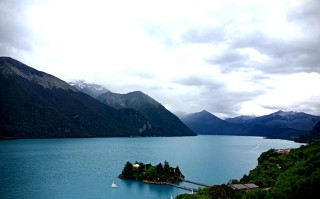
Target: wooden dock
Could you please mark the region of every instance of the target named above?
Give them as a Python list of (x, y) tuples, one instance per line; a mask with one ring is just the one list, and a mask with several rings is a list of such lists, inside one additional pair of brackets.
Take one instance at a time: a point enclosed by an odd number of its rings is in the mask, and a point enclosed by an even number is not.
[(145, 180), (142, 181), (145, 183), (150, 184), (163, 185), (174, 186), (174, 187), (190, 191), (195, 192), (199, 191), (197, 190), (199, 189), (183, 186), (179, 185), (168, 182), (157, 182)]
[(206, 187), (210, 187), (215, 185), (204, 184), (206, 183), (195, 182), (190, 180), (189, 180), (185, 180), (183, 181), (189, 183), (202, 186)]
[[(157, 182), (153, 181), (143, 180), (143, 182), (149, 184), (166, 185), (172, 186), (182, 189), (194, 192), (197, 192), (198, 190), (198, 189), (185, 186), (183, 186), (175, 184), (168, 182)], [(197, 185), (205, 187), (211, 187), (215, 185), (211, 185), (203, 183), (193, 181), (189, 180), (183, 180), (183, 182), (184, 182)]]
[(178, 184), (167, 183), (167, 185), (173, 186), (178, 188), (190, 191), (195, 192), (199, 191), (197, 190), (199, 189), (193, 188), (192, 188), (184, 186), (176, 185)]

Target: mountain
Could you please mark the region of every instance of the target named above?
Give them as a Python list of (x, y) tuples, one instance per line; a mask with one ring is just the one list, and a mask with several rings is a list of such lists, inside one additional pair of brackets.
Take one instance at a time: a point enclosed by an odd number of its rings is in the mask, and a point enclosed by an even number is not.
[(162, 105), (158, 102), (149, 96), (140, 91), (131, 92), (126, 94), (120, 94), (109, 92), (103, 94), (97, 97), (98, 100), (105, 104), (120, 110), (123, 109), (133, 109), (141, 112), (150, 123), (145, 127), (147, 128), (150, 126), (156, 129), (155, 135), (161, 136), (168, 132), (169, 132), (173, 135), (195, 135), (195, 133), (190, 130), (179, 118), (169, 111)]
[(242, 116), (238, 116), (233, 118), (226, 118), (225, 121), (232, 123), (247, 123), (251, 120), (257, 117), (254, 115), (240, 115)]
[(88, 83), (83, 80), (74, 80), (68, 83), (72, 86), (73, 86), (78, 89), (78, 90), (91, 96), (94, 98), (98, 97), (98, 96), (107, 92), (111, 92), (109, 90), (100, 85), (92, 83)]
[(223, 120), (204, 110), (203, 111), (196, 113), (190, 114), (186, 116), (181, 119), (188, 127), (194, 131), (199, 134), (208, 134), (221, 135), (225, 134), (226, 131), (230, 132), (230, 134), (234, 133), (234, 128), (236, 125), (227, 122)]
[(223, 120), (204, 110), (200, 112), (192, 114), (182, 118), (182, 121), (191, 129), (195, 132), (199, 134), (218, 135), (235, 135), (258, 136), (262, 136), (270, 138), (294, 139), (300, 136), (304, 133), (303, 131), (287, 128), (280, 128), (264, 126), (259, 124), (243, 123), (233, 123)]
[(300, 138), (296, 140), (297, 142), (306, 143), (312, 142), (312, 141), (320, 139), (320, 120), (313, 128), (311, 131), (307, 132), (299, 137)]
[(311, 132), (311, 134), (316, 135), (320, 137), (320, 120), (314, 127)]
[(309, 134), (310, 136), (313, 140), (318, 139), (320, 139), (320, 121), (319, 121), (310, 132)]
[(299, 130), (310, 131), (320, 120), (320, 116), (315, 116), (311, 115), (301, 112), (296, 112), (292, 111), (286, 112), (281, 110), (274, 113), (268, 115), (257, 117), (253, 119), (248, 121), (248, 123), (257, 124), (261, 124), (269, 127), (284, 128), (290, 128)]
[[(140, 112), (133, 109), (123, 109), (119, 110), (106, 105), (87, 95), (81, 92), (74, 87), (59, 79), (49, 74), (34, 69), (18, 61), (8, 57), (0, 57), (0, 109), (1, 113), (0, 120), (0, 138), (30, 138), (93, 137), (126, 136), (155, 136), (160, 130), (149, 125), (150, 121)], [(171, 131), (162, 131), (162, 136), (189, 135), (189, 132), (184, 133), (176, 129), (171, 129)]]
[(176, 111), (172, 113), (175, 115), (180, 119), (181, 119), (189, 115), (190, 113), (185, 112), (181, 111)]

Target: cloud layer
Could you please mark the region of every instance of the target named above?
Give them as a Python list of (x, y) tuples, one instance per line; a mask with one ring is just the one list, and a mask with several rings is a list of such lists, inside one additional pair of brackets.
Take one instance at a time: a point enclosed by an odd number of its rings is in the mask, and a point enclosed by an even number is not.
[(320, 2), (316, 0), (279, 0), (261, 1), (249, 0), (243, 1), (227, 0), (222, 2), (217, 0), (181, 1), (146, 1), (142, 0), (132, 1), (121, 0), (113, 3), (99, 0), (88, 1), (36, 0), (26, 2), (22, 0), (2, 0), (0, 4), (0, 54), (18, 59), (38, 69), (55, 75), (67, 81), (74, 79), (83, 79), (101, 84), (115, 92), (128, 92), (134, 90), (140, 90), (155, 98), (172, 111), (196, 112), (205, 109), (219, 116), (233, 116), (241, 114), (267, 114), (279, 109), (299, 111), (320, 115), (320, 90), (315, 88), (320, 82), (320, 13)]

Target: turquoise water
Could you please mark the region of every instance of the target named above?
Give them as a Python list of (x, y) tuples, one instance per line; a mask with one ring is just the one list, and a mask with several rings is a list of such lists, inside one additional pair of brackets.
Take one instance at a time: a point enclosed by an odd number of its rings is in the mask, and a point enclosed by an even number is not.
[[(221, 136), (198, 136), (196, 137), (115, 138), (64, 139), (45, 139), (0, 141), (0, 195), (2, 199), (13, 198), (43, 198), (50, 199), (73, 198), (119, 199), (126, 198), (137, 199), (145, 198), (152, 199), (169, 198), (178, 194), (188, 192), (173, 187), (158, 185), (150, 185), (133, 181), (121, 180), (117, 178), (127, 161), (141, 161), (147, 163), (157, 164), (166, 160), (173, 166), (179, 165), (182, 172), (188, 179), (210, 184), (226, 183), (230, 178), (239, 178), (257, 165), (257, 158), (262, 152), (272, 148), (297, 148), (300, 144), (285, 140), (265, 139), (258, 137)], [(118, 186), (117, 190), (110, 187), (113, 180)], [(183, 185), (197, 187), (186, 183), (180, 183)]]

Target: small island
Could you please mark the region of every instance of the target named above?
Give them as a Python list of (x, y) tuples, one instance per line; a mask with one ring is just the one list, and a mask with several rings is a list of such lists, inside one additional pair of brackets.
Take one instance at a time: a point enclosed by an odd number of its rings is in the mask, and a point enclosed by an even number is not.
[(176, 168), (171, 167), (167, 161), (164, 162), (164, 164), (160, 163), (158, 165), (154, 166), (150, 164), (145, 164), (141, 162), (136, 162), (133, 164), (129, 161), (125, 164), (124, 168), (119, 176), (119, 178), (124, 179), (136, 180), (145, 182), (146, 183), (158, 184), (162, 184), (178, 182), (183, 181), (185, 177), (181, 172), (178, 166), (174, 167)]

